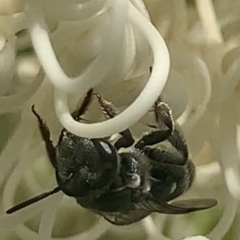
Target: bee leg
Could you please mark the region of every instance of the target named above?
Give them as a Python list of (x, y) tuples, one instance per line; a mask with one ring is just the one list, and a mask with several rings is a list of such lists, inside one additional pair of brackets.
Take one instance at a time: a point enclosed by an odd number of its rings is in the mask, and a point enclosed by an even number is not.
[(171, 132), (167, 139), (172, 145), (182, 156), (182, 165), (184, 165), (188, 159), (188, 148), (185, 140), (178, 127), (174, 122), (172, 115), (172, 112), (168, 105), (162, 101), (161, 97), (159, 97), (157, 101), (155, 103), (154, 108), (155, 118), (158, 124), (158, 127), (161, 127), (162, 122)]
[(45, 145), (49, 159), (53, 167), (55, 168), (56, 164), (56, 153), (55, 148), (50, 138), (50, 131), (48, 127), (44, 122), (40, 116), (35, 110), (34, 106), (33, 104), (31, 111), (32, 109), (32, 113), (34, 114), (38, 121), (38, 124), (41, 135), (45, 143)]
[[(163, 150), (152, 148), (144, 147), (144, 151), (153, 161), (153, 168), (158, 169), (163, 169), (169, 173), (172, 177), (176, 183), (175, 188), (169, 195), (167, 200), (169, 201), (179, 196), (190, 188), (195, 176), (195, 166), (192, 161), (188, 159), (188, 150), (187, 145), (184, 138), (179, 130), (178, 130), (176, 126), (172, 134), (168, 139), (168, 140), (172, 145), (180, 154), (177, 155), (173, 153)], [(182, 176), (186, 176), (183, 179)]]
[(182, 176), (185, 176), (185, 178), (180, 177), (176, 182), (176, 187), (173, 192), (169, 195), (168, 200), (169, 201), (181, 195), (185, 192), (190, 188), (195, 177), (195, 165), (191, 162), (193, 161), (188, 161), (186, 165), (187, 166), (182, 166), (181, 168), (176, 166), (175, 170), (175, 172), (173, 168), (171, 171), (174, 172), (173, 176), (175, 176), (176, 171), (180, 171), (179, 172), (180, 175), (182, 171)]
[(134, 146), (134, 147), (138, 149), (142, 149), (147, 146), (152, 145), (154, 145), (163, 141), (167, 139), (171, 133), (170, 134), (169, 130), (157, 130), (159, 131), (154, 131), (147, 134), (142, 137)]
[(72, 118), (73, 116), (74, 120), (78, 121), (81, 120), (81, 116), (86, 112), (87, 108), (91, 102), (92, 101), (93, 89), (90, 89), (87, 93), (86, 97), (84, 98), (83, 102), (80, 107), (79, 109), (78, 109), (72, 113)]
[(134, 140), (131, 133), (129, 129), (127, 129), (125, 130), (121, 132), (120, 131), (121, 136), (116, 142), (114, 145), (114, 146), (118, 151), (121, 148), (127, 148), (133, 145), (134, 144)]
[[(155, 103), (154, 108), (155, 118), (158, 126), (153, 128), (160, 130), (153, 131), (143, 136), (135, 145), (136, 148), (141, 149), (148, 145), (154, 145), (163, 141), (167, 140), (172, 134), (174, 130), (174, 123), (171, 110), (167, 104), (161, 101), (160, 97)], [(149, 126), (152, 127), (154, 126)]]
[[(174, 153), (167, 152), (155, 151), (155, 153), (150, 154), (145, 152), (147, 156), (155, 158), (151, 162), (152, 167), (152, 171), (155, 172), (155, 179), (161, 179), (162, 177), (161, 173), (167, 172), (169, 177), (167, 181), (166, 185), (170, 186), (167, 201), (169, 201), (179, 196), (190, 188), (195, 176), (195, 166), (191, 161), (187, 161), (186, 165), (182, 165), (182, 157), (178, 156)], [(157, 181), (153, 188), (155, 194), (160, 200), (162, 194), (161, 188), (158, 181)]]
[(168, 140), (176, 150), (180, 153), (181, 157), (178, 162), (179, 163), (173, 162), (171, 163), (174, 164), (178, 164), (178, 166), (182, 165), (182, 171), (184, 171), (184, 175), (189, 177), (188, 178), (182, 179), (178, 183), (176, 188), (174, 192), (173, 191), (169, 197), (171, 200), (182, 194), (184, 192), (191, 187), (193, 181), (195, 176), (195, 166), (191, 160), (189, 159), (188, 148), (185, 140), (180, 131), (175, 128), (174, 132), (173, 133), (169, 138)]
[(170, 130), (170, 133), (172, 133), (174, 129), (175, 126), (174, 121), (172, 115), (172, 111), (168, 105), (164, 102), (162, 101), (160, 97), (159, 97), (157, 101), (155, 102), (154, 106), (154, 110), (155, 118), (157, 123), (157, 127), (160, 129), (164, 129), (166, 128)]
[[(169, 201), (179, 196), (190, 188), (195, 176), (195, 165), (189, 160), (186, 162), (180, 154), (173, 153), (161, 148), (155, 148), (145, 147), (144, 152), (151, 160), (152, 171), (154, 174), (154, 178), (153, 182), (157, 180), (152, 186), (152, 190), (154, 194), (157, 199), (161, 199), (164, 195), (168, 202)], [(166, 172), (168, 173), (168, 178), (165, 183), (166, 188), (164, 189), (169, 192), (163, 193), (161, 189), (163, 185), (159, 184), (159, 183)]]
[[(114, 145), (114, 146), (117, 150), (121, 148), (127, 148), (131, 146), (134, 142), (133, 136), (132, 135), (129, 129), (123, 130), (125, 131), (120, 132), (121, 137), (118, 139)], [(115, 110), (113, 105), (112, 103), (105, 100), (102, 97), (99, 93), (96, 93), (96, 96), (101, 107), (103, 113), (108, 119), (113, 118), (117, 115), (117, 111)]]
[[(93, 89), (90, 89), (87, 93), (82, 103), (78, 109), (76, 110), (71, 114), (74, 120), (77, 121), (84, 120), (80, 117), (86, 112), (87, 108), (91, 102), (92, 100), (93, 93)], [(64, 134), (68, 131), (64, 128), (63, 128), (60, 135), (58, 144), (62, 141)]]
[(161, 127), (162, 122), (166, 127), (172, 131), (168, 138), (168, 140), (177, 151), (182, 155), (185, 162), (188, 158), (188, 150), (186, 142), (183, 136), (178, 128), (174, 122), (172, 115), (172, 112), (168, 105), (161, 100), (160, 96), (156, 102), (155, 101), (154, 108), (155, 118), (159, 128), (161, 128)]
[(184, 165), (187, 161), (189, 156), (188, 152), (188, 148), (185, 140), (183, 136), (180, 131), (179, 131), (177, 127), (176, 127), (173, 132), (173, 133), (168, 139), (168, 140), (175, 149), (181, 154), (182, 158), (182, 165)]

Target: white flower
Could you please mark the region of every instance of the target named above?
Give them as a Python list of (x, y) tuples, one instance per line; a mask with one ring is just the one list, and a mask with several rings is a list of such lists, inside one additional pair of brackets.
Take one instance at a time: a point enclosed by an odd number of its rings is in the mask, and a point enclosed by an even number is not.
[[(4, 240), (11, 239), (12, 231), (23, 239), (77, 239), (98, 239), (102, 236), (113, 240), (117, 234), (122, 238), (153, 239), (220, 240), (233, 228), (238, 219), (238, 202), (240, 198), (239, 155), (239, 89), (240, 63), (239, 18), (240, 4), (238, 0), (220, 0), (216, 1), (204, 0), (189, 1), (181, 0), (145, 0), (146, 8), (142, 0), (36, 0), (14, 1), (0, 0), (0, 113), (4, 115), (0, 120), (0, 132), (2, 137), (0, 161), (1, 206), (3, 212), (16, 203), (51, 188), (54, 183), (54, 173), (46, 156), (42, 139), (38, 135), (37, 123), (29, 110), (33, 104), (50, 129), (52, 140), (56, 142), (63, 127), (76, 135), (92, 138), (109, 136), (130, 127), (137, 138), (142, 135), (151, 116), (147, 113), (160, 94), (173, 110), (174, 117), (183, 130), (191, 153), (191, 157), (197, 166), (197, 175), (192, 187), (184, 197), (212, 197), (218, 199), (219, 207), (211, 210), (183, 216), (168, 216), (157, 214), (145, 218), (142, 222), (129, 226), (120, 228), (112, 225), (79, 207), (74, 200), (59, 193), (11, 215), (1, 214), (0, 219), (0, 233), (4, 233)], [(82, 99), (86, 91), (92, 87), (122, 111), (116, 118), (104, 121), (96, 101), (91, 105), (87, 114), (87, 120), (94, 123), (80, 123), (73, 120), (70, 113)], [(9, 126), (10, 119), (15, 122), (16, 127)], [(37, 220), (31, 219), (39, 213), (41, 217)], [(154, 67), (150, 75), (149, 71), (150, 66)], [(169, 60), (168, 48), (170, 53), (171, 67)]]

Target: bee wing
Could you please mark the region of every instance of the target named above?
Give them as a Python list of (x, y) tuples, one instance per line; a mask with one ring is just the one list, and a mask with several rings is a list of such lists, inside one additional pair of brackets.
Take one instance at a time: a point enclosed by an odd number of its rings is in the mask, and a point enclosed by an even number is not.
[(184, 214), (196, 211), (203, 210), (213, 207), (218, 203), (215, 199), (188, 199), (190, 200), (186, 200), (176, 201), (171, 204), (169, 204), (165, 202), (156, 202), (152, 200), (148, 200), (141, 203), (137, 205), (138, 210), (143, 210), (151, 212), (157, 212), (167, 214)]
[(165, 202), (157, 202), (149, 200), (147, 201), (146, 201), (137, 205), (137, 206), (139, 210), (143, 210), (144, 209), (145, 211), (156, 212), (166, 214), (182, 214), (190, 212), (186, 208), (182, 208), (175, 206), (169, 204)]
[(102, 213), (104, 212), (98, 213), (101, 215), (109, 222), (115, 225), (117, 225), (122, 226), (131, 224), (139, 221), (148, 216), (151, 212), (144, 210), (136, 210), (132, 211), (125, 212), (107, 213)]
[(209, 198), (205, 198), (201, 199), (192, 199), (184, 200), (174, 201), (172, 204), (172, 206), (178, 207), (180, 208), (189, 209), (189, 211), (192, 211), (203, 210), (211, 208), (217, 205), (217, 200)]

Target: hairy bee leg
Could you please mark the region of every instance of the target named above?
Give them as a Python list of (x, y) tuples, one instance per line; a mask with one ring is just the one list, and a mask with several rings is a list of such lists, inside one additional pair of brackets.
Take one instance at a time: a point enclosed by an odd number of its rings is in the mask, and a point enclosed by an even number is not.
[(169, 196), (168, 201), (172, 200), (181, 195), (185, 192), (190, 188), (195, 177), (195, 165), (190, 161), (188, 161), (185, 167), (182, 167), (182, 169), (184, 176), (188, 176), (180, 181), (178, 179), (177, 184), (175, 189)]
[(172, 134), (174, 130), (174, 121), (172, 115), (172, 111), (166, 103), (162, 102), (161, 98), (159, 97), (157, 101), (155, 102), (154, 107), (155, 118), (158, 126), (156, 127), (149, 125), (151, 127), (157, 129), (161, 129), (159, 130), (153, 131), (149, 133), (144, 136), (136, 143), (135, 147), (141, 149), (148, 145), (153, 145), (161, 142), (168, 139)]
[(120, 132), (120, 133), (122, 137), (119, 138), (114, 145), (114, 146), (117, 150), (121, 148), (127, 148), (133, 145), (134, 144), (134, 140), (131, 133), (129, 129), (124, 130), (126, 131)]
[(142, 149), (147, 146), (151, 145), (155, 145), (156, 144), (166, 140), (171, 135), (171, 131), (169, 129), (167, 130), (160, 130), (151, 132), (143, 136), (134, 146), (135, 148)]
[[(86, 111), (88, 107), (92, 100), (93, 93), (93, 89), (90, 89), (87, 93), (82, 103), (78, 109), (71, 114), (74, 120), (77, 121), (84, 120), (81, 117)], [(65, 133), (67, 132), (66, 129), (63, 128), (60, 135), (58, 144), (62, 141), (64, 134)]]
[(53, 144), (51, 139), (50, 138), (50, 132), (48, 126), (44, 122), (40, 116), (35, 110), (34, 106), (33, 104), (31, 111), (32, 109), (32, 113), (34, 114), (38, 121), (38, 124), (41, 135), (45, 143), (45, 145), (49, 159), (51, 163), (54, 168), (56, 167), (56, 153), (55, 148)]
[(92, 100), (93, 93), (93, 89), (90, 89), (87, 93), (87, 94), (83, 101), (81, 105), (77, 110), (72, 113), (72, 117), (77, 121), (81, 120), (81, 116), (85, 113), (88, 107)]
[[(129, 129), (123, 130), (125, 131), (120, 132), (121, 136), (121, 138), (117, 140), (114, 146), (116, 149), (125, 148), (127, 148), (131, 146), (134, 142), (133, 136), (132, 135)], [(117, 114), (112, 103), (105, 100), (102, 97), (99, 93), (96, 93), (96, 96), (101, 107), (103, 114), (108, 118), (114, 118)]]
[(162, 101), (161, 97), (159, 97), (154, 106), (155, 117), (158, 124), (161, 125), (162, 121), (165, 125), (167, 127), (172, 131), (169, 137), (168, 136), (168, 140), (172, 145), (182, 156), (182, 164), (184, 165), (188, 159), (188, 148), (185, 140), (178, 127), (175, 123), (172, 116), (172, 111), (167, 104)]
[[(176, 187), (172, 193), (169, 196), (167, 200), (168, 201), (170, 201), (174, 199), (179, 196), (180, 196), (190, 188), (195, 176), (195, 165), (190, 161), (189, 160), (186, 166), (173, 166), (175, 167), (169, 166), (169, 169), (165, 165), (166, 169), (166, 170), (171, 170), (169, 171), (175, 172), (171, 175), (175, 176), (176, 183)], [(180, 176), (181, 174), (187, 177), (183, 178), (177, 178), (177, 174), (178, 175)]]
[[(190, 188), (192, 183), (195, 176), (195, 166), (189, 159), (186, 163), (181, 155), (157, 148), (145, 147), (144, 152), (151, 160), (151, 164), (153, 172), (155, 168), (168, 173), (174, 181), (175, 185), (171, 192), (169, 192), (169, 197), (168, 195), (167, 202), (181, 195)], [(161, 190), (157, 190), (158, 182), (156, 182), (155, 189), (155, 195), (157, 199), (161, 199)], [(158, 175), (155, 175), (155, 178), (158, 179)], [(182, 176), (186, 176), (183, 179)], [(161, 174), (159, 176), (161, 179)], [(160, 193), (160, 195), (157, 194)]]
[(182, 158), (182, 164), (184, 165), (187, 161), (189, 156), (188, 152), (188, 148), (185, 139), (181, 133), (176, 126), (172, 134), (168, 139), (168, 140), (177, 151), (181, 154)]

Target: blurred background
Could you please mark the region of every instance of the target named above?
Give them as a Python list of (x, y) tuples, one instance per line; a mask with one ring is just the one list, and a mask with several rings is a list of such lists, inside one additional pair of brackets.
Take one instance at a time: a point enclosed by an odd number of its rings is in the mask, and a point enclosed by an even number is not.
[[(212, 240), (240, 240), (239, 229), (240, 223), (238, 203), (240, 196), (239, 159), (240, 85), (240, 1), (233, 0), (128, 0), (127, 12), (120, 12), (121, 3), (105, 0), (0, 0), (0, 184), (1, 188), (0, 195), (0, 240), (35, 240), (64, 239), (68, 240), (149, 239), (182, 239), (193, 236), (202, 235)], [(170, 68), (167, 82), (161, 97), (173, 110), (173, 116), (182, 129), (190, 151), (191, 158), (196, 165), (196, 178), (191, 189), (182, 197), (187, 198), (193, 197), (198, 198), (208, 197), (215, 198), (220, 202), (215, 208), (182, 216), (155, 214), (138, 223), (124, 227), (113, 226), (95, 214), (77, 205), (75, 200), (60, 193), (8, 217), (4, 212), (13, 205), (52, 188), (55, 182), (55, 174), (47, 158), (43, 142), (40, 136), (35, 118), (31, 114), (30, 108), (34, 103), (38, 112), (47, 123), (50, 129), (53, 142), (57, 142), (62, 126), (59, 121), (54, 108), (54, 76), (58, 80), (61, 75), (53, 63), (53, 53), (61, 69), (71, 78), (79, 76), (92, 66), (95, 59), (104, 51), (107, 55), (115, 57), (106, 66), (107, 72), (96, 85), (95, 90), (101, 92), (105, 99), (112, 102), (119, 112), (125, 109), (137, 98), (149, 79), (149, 68), (153, 65), (163, 72), (164, 63), (155, 63), (154, 58), (155, 49), (150, 42), (155, 35), (138, 27), (130, 6), (135, 7), (144, 17), (145, 21), (150, 20), (165, 41), (170, 55)], [(131, 127), (136, 139), (149, 130), (146, 125), (153, 121), (153, 115), (146, 108), (146, 115)], [(105, 121), (97, 102), (93, 101), (85, 117), (90, 122)], [(68, 101), (70, 110), (74, 110), (83, 97), (83, 89), (78, 92), (70, 93)], [(91, 85), (95, 78), (89, 78), (85, 86)], [(93, 72), (91, 76), (98, 76), (99, 72)], [(110, 37), (119, 36), (116, 41)], [(110, 45), (103, 44), (107, 39)], [(143, 103), (149, 99), (142, 99)]]

